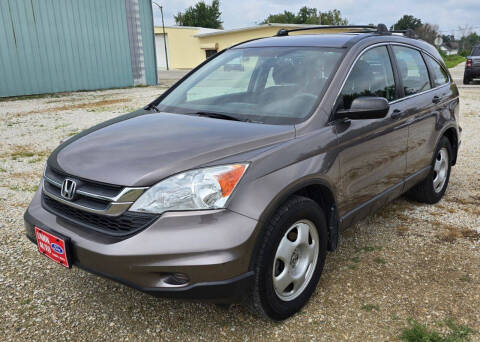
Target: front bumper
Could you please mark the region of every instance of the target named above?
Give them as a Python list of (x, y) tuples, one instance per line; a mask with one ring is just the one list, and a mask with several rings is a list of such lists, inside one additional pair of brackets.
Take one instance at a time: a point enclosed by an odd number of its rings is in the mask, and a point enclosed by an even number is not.
[[(59, 233), (71, 239), (71, 260), (73, 265), (92, 273), (111, 279), (152, 295), (210, 300), (220, 302), (238, 301), (249, 288), (254, 274), (249, 269), (250, 260), (255, 241), (257, 221), (228, 210), (165, 213), (150, 226), (135, 235), (124, 238), (113, 237), (80, 227), (45, 210), (41, 204), (41, 194), (38, 190), (24, 216), (27, 237), (35, 243), (34, 226)], [(172, 285), (165, 280), (176, 272), (187, 276), (188, 281), (180, 285)]]

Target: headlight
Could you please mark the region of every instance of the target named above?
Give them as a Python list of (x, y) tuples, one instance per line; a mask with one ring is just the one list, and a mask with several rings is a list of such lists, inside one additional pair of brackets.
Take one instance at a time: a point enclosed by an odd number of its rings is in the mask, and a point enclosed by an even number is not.
[(235, 164), (229, 165), (211, 167), (193, 170), (172, 176), (158, 183), (145, 192), (132, 206), (129, 210), (137, 212), (160, 213), (171, 210), (186, 210), (215, 209), (224, 208), (227, 201), (233, 191), (247, 169), (248, 164)]

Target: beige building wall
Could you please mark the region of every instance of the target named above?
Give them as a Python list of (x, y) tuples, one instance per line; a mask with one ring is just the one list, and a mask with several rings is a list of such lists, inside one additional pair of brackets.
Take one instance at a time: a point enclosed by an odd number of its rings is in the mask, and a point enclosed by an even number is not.
[[(205, 60), (205, 52), (200, 47), (200, 40), (195, 36), (198, 32), (200, 28), (170, 27), (165, 27), (165, 32), (167, 37), (169, 64), (170, 69), (189, 69), (193, 68), (200, 63)], [(163, 34), (163, 30), (162, 27), (155, 27), (155, 34)], [(164, 51), (157, 51), (157, 53), (164, 53)]]
[[(202, 33), (203, 28), (181, 27), (165, 27), (167, 37), (169, 56), (169, 65), (171, 69), (191, 69), (195, 67), (206, 59), (206, 50), (215, 50), (219, 51), (244, 41), (257, 38), (274, 36), (283, 25), (275, 24), (270, 25), (260, 25), (243, 29), (219, 31), (206, 33)], [(322, 29), (296, 32), (290, 34), (319, 34), (336, 33), (346, 31), (343, 29)], [(162, 34), (162, 27), (155, 27), (155, 34)], [(298, 28), (303, 26), (285, 25), (287, 29)]]

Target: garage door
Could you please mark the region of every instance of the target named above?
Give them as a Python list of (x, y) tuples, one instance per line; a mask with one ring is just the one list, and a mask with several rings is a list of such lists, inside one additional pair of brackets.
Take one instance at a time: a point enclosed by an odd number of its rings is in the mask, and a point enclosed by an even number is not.
[(160, 69), (167, 69), (167, 59), (165, 53), (165, 49), (164, 40), (166, 40), (167, 50), (168, 57), (169, 57), (168, 50), (168, 37), (166, 37), (162, 34), (156, 34), (155, 37), (156, 54), (157, 58), (157, 68)]

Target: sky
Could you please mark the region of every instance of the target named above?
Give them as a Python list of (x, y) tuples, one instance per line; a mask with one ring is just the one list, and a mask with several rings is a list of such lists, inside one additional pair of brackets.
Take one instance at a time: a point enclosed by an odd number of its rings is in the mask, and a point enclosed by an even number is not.
[[(350, 24), (357, 24), (384, 23), (389, 27), (405, 14), (410, 14), (419, 18), (424, 22), (438, 25), (442, 34), (460, 35), (459, 26), (470, 25), (476, 32), (480, 33), (480, 0), (380, 0), (244, 0), (220, 0), (221, 19), (225, 29), (237, 28), (254, 25), (264, 20), (270, 14), (275, 14), (288, 10), (296, 13), (302, 6), (313, 7), (323, 11), (338, 9), (342, 12), (342, 16), (347, 18)], [(174, 25), (174, 15), (194, 4), (199, 0), (152, 0), (163, 6), (165, 25)], [(160, 10), (154, 5), (154, 13), (155, 25), (161, 26)], [(206, 0), (208, 4), (212, 0)]]

